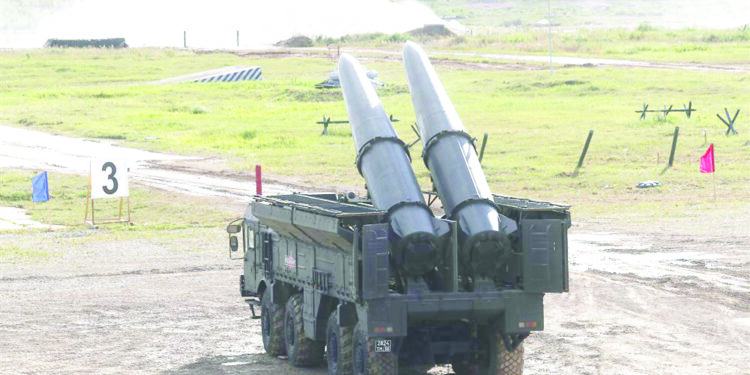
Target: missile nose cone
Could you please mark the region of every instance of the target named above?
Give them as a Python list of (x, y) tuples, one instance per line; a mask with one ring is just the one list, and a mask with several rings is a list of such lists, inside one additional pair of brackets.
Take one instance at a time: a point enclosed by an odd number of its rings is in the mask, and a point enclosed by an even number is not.
[(403, 53), (404, 62), (408, 66), (417, 61), (423, 59), (426, 55), (422, 48), (417, 44), (411, 41), (407, 41), (404, 46)]
[(341, 54), (338, 65), (339, 77), (342, 87), (342, 89), (346, 90), (348, 85), (349, 86), (358, 80), (358, 68), (360, 68), (360, 65), (356, 59), (352, 56), (348, 54)]
[(436, 72), (427, 55), (420, 46), (412, 42), (407, 42), (404, 46), (403, 53), (404, 65), (418, 126), (422, 135), (422, 141), (425, 142), (433, 136), (443, 130), (464, 130), (463, 125), (449, 98), (445, 89), (439, 79)]
[(405, 59), (411, 59), (418, 55), (421, 52), (423, 52), (420, 46), (413, 42), (409, 41), (407, 41), (404, 45), (403, 54)]
[(410, 86), (421, 85), (424, 80), (423, 76), (426, 72), (429, 76), (429, 72), (425, 69), (431, 65), (423, 49), (415, 43), (409, 41), (405, 43), (403, 50), (403, 60)]
[(339, 77), (345, 101), (347, 104), (347, 109), (354, 106), (358, 111), (367, 108), (371, 109), (375, 108), (382, 109), (379, 98), (366, 75), (366, 71), (356, 58), (348, 54), (342, 54), (339, 60)]
[(348, 54), (345, 53), (340, 56), (339, 63), (339, 73), (343, 70), (351, 71), (351, 70), (355, 69), (355, 66), (359, 65), (355, 58), (352, 56)]
[(366, 75), (364, 67), (352, 55), (342, 54), (339, 61), (339, 76), (342, 92), (350, 122), (356, 149), (358, 150), (373, 137), (396, 137), (395, 132), (388, 120), (388, 116), (379, 99), (375, 90)]

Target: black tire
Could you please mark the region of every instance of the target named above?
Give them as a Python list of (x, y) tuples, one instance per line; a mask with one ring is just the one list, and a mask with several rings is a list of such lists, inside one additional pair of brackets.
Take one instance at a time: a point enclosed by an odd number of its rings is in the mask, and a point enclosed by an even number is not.
[(309, 339), (305, 337), (302, 313), (302, 295), (298, 294), (291, 297), (287, 302), (284, 321), (284, 335), (288, 360), (291, 365), (297, 367), (310, 367), (322, 364), (324, 351), (325, 347), (325, 343)]
[(523, 375), (523, 370), (524, 360), (523, 358), (524, 352), (523, 342), (512, 352), (508, 352), (500, 338), (499, 348), (497, 352), (497, 362), (499, 370), (496, 374), (509, 375)]
[(451, 364), (456, 375), (523, 375), (523, 356), (524, 350), (522, 342), (514, 351), (509, 352), (504, 345), (501, 333), (499, 330), (493, 333), (489, 333), (480, 338), (483, 352), (478, 361), (470, 363), (457, 363)]
[(285, 311), (284, 306), (277, 304), (271, 302), (270, 292), (266, 288), (261, 299), (261, 326), (263, 343), (266, 353), (274, 357), (286, 354), (286, 350), (283, 332)]
[(353, 338), (354, 350), (352, 364), (352, 371), (354, 375), (398, 375), (398, 353), (394, 351), (390, 352), (375, 352), (375, 339), (369, 337), (359, 322), (354, 329)]
[(352, 375), (352, 361), (354, 348), (353, 341), (353, 327), (340, 327), (338, 323), (336, 311), (334, 309), (328, 320), (326, 334), (326, 352), (328, 371), (328, 375)]

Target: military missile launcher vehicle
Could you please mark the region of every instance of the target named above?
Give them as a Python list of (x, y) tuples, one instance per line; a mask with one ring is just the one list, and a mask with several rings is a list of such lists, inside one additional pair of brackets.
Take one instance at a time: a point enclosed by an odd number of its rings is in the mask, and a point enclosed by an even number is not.
[[(328, 374), (397, 374), (400, 368), (449, 363), (456, 374), (522, 374), (524, 338), (544, 328), (543, 295), (568, 291), (567, 230), (571, 225), (568, 206), (492, 194), (486, 181), (473, 144), (424, 52), (416, 45), (408, 42), (404, 50), (404, 62), (424, 148), (423, 157), (437, 192), (422, 192), (412, 169), (408, 149), (398, 137), (362, 66), (352, 57), (344, 54), (339, 61), (340, 79), (357, 152), (356, 166), (366, 182), (368, 198), (330, 193), (256, 196), (242, 217), (228, 226), (231, 255), (244, 261), (244, 272), (240, 279), (240, 292), (249, 304), (254, 317), (260, 318), (265, 351), (272, 356), (286, 355), (292, 366), (317, 366), (327, 362)], [(426, 204), (424, 196), (441, 198), (444, 216), (436, 218), (434, 209)]]

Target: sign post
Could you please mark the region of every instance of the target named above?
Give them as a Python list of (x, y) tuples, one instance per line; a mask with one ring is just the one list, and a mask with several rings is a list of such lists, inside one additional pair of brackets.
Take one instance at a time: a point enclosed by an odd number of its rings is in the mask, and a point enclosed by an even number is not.
[[(131, 223), (130, 212), (129, 189), (128, 175), (129, 169), (126, 161), (121, 159), (94, 159), (90, 160), (89, 181), (87, 192), (84, 223), (88, 223), (92, 225), (108, 223), (126, 222)], [(119, 211), (117, 218), (108, 218), (96, 221), (94, 203), (95, 199), (105, 199), (108, 198), (120, 198)], [(123, 219), (123, 206), (126, 201), (127, 208), (127, 218)], [(89, 205), (91, 212), (91, 220), (89, 220)]]

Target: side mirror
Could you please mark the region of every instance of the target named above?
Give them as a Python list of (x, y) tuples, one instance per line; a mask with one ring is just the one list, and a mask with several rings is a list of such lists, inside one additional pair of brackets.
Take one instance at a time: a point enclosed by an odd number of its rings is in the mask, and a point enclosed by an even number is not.
[[(229, 235), (229, 243), (230, 247), (229, 258), (232, 259), (243, 259), (245, 250), (245, 239), (243, 236), (243, 252), (241, 253), (243, 257), (234, 257), (231, 255), (239, 250), (239, 242), (238, 235), (244, 231), (242, 226), (244, 221), (243, 218), (237, 218), (231, 222), (227, 225), (226, 230)], [(249, 233), (253, 233), (250, 230)]]

